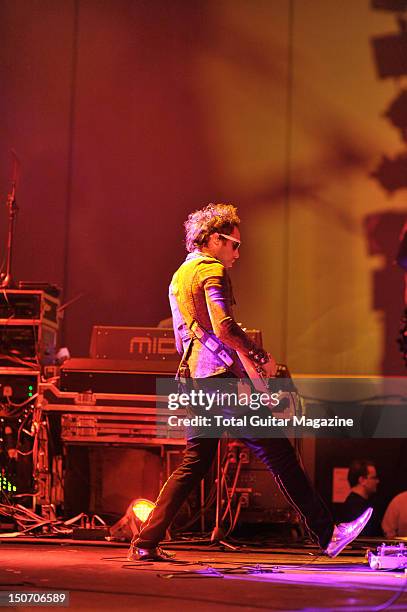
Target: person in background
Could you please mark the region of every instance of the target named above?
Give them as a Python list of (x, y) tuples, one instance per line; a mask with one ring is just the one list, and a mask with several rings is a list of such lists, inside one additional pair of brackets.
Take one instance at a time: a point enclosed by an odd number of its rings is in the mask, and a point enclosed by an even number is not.
[[(340, 515), (342, 521), (352, 521), (369, 507), (374, 507), (372, 500), (376, 494), (379, 481), (375, 464), (371, 461), (366, 459), (356, 459), (351, 462), (348, 474), (348, 480), (351, 490), (342, 507)], [(377, 518), (377, 513), (374, 509), (373, 515), (361, 533), (362, 536), (377, 536), (381, 535), (379, 522)]]
[(394, 497), (387, 508), (382, 521), (382, 528), (384, 533), (387, 538), (400, 537), (407, 537), (407, 491), (404, 491)]

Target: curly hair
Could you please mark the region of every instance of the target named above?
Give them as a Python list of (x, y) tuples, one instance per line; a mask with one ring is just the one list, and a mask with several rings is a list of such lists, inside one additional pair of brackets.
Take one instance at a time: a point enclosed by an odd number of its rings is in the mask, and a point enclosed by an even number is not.
[(216, 232), (230, 234), (234, 228), (239, 226), (240, 220), (237, 214), (237, 209), (233, 204), (219, 203), (210, 203), (205, 207), (190, 214), (184, 224), (185, 229), (186, 247), (187, 251), (191, 252), (203, 246), (207, 245), (210, 235)]

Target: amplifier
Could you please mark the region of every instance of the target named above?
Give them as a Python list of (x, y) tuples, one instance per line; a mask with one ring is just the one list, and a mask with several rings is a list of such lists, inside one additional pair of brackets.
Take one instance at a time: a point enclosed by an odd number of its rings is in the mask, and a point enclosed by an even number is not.
[[(90, 357), (95, 359), (110, 360), (130, 360), (137, 364), (139, 371), (151, 371), (175, 374), (177, 370), (180, 358), (176, 349), (173, 329), (150, 327), (124, 327), (95, 325), (92, 330), (90, 349)], [(262, 346), (262, 339), (260, 330), (247, 330), (246, 332), (249, 336), (258, 346)]]
[(226, 477), (228, 488), (230, 493), (235, 479), (238, 462), (242, 465), (239, 473), (235, 492), (240, 500), (241, 506), (240, 523), (298, 523), (298, 516), (281, 491), (272, 475), (263, 462), (255, 456), (251, 450), (239, 441), (228, 442), (228, 451), (229, 467)]
[(140, 370), (138, 361), (103, 359), (74, 358), (64, 362), (60, 371), (60, 386), (62, 391), (81, 392), (91, 391), (95, 393), (136, 394), (156, 395), (156, 378), (163, 378), (174, 379), (174, 374), (167, 373), (152, 369), (151, 371)]
[(7, 365), (18, 360), (22, 360), (34, 363), (38, 360), (45, 363), (53, 358), (57, 342), (59, 300), (55, 297), (42, 290), (11, 290), (5, 289), (0, 294), (0, 365)]
[(41, 322), (55, 328), (58, 328), (58, 313), (59, 301), (57, 297), (50, 295), (43, 290), (24, 290), (4, 289), (0, 294), (0, 323), (11, 323), (11, 319), (34, 322)]

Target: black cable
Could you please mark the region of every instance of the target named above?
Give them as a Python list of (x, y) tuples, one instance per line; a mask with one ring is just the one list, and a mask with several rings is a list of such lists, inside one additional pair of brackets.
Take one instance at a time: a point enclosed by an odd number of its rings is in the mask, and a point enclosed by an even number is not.
[[(199, 570), (177, 572), (176, 574), (172, 573), (158, 574), (158, 577), (169, 578), (204, 578), (215, 577), (222, 578), (226, 575), (254, 575), (272, 573), (286, 573), (287, 571), (309, 567), (318, 560), (322, 558), (322, 555), (318, 555), (312, 562), (296, 565), (267, 564), (267, 563), (252, 565), (242, 563), (235, 567), (230, 567), (214, 568), (205, 564), (205, 568), (209, 573), (200, 573)], [(367, 612), (380, 612), (387, 609), (398, 601), (405, 591), (407, 586), (407, 571), (405, 571), (405, 579), (400, 590), (396, 593), (384, 603), (374, 607), (363, 607), (359, 606), (355, 608), (347, 606), (343, 607), (329, 608), (333, 612), (342, 612), (343, 609), (347, 612), (362, 612), (364, 609)], [(332, 571), (332, 566), (327, 564), (322, 568), (312, 568), (312, 572), (318, 572), (323, 573), (327, 571)], [(194, 562), (185, 562), (184, 565), (196, 564)]]
[(211, 487), (211, 488), (207, 496), (202, 509), (201, 508), (185, 523), (182, 526), (175, 529), (171, 529), (171, 533), (177, 534), (181, 534), (188, 528), (200, 519), (201, 514), (207, 512), (209, 508), (213, 505), (216, 495), (216, 482)]
[[(216, 477), (204, 502), (204, 507), (199, 509), (192, 518), (191, 518), (185, 523), (180, 527), (175, 529), (171, 529), (171, 533), (177, 534), (181, 534), (188, 528), (195, 523), (199, 519), (203, 512), (205, 513), (213, 504), (216, 497)], [(222, 465), (226, 463), (228, 459), (228, 444), (221, 460)], [(218, 441), (221, 443), (221, 440)]]
[(21, 408), (32, 402), (38, 397), (38, 393), (35, 393), (35, 394), (20, 403), (15, 403), (10, 400), (10, 398), (7, 398), (7, 404), (12, 407), (15, 408)]
[(0, 359), (7, 359), (11, 361), (13, 361), (20, 365), (23, 365), (24, 367), (28, 367), (32, 369), (38, 370), (39, 366), (39, 362), (37, 360), (34, 364), (32, 361), (27, 361), (14, 355), (7, 353), (0, 353)]
[(402, 587), (399, 592), (394, 594), (388, 601), (381, 605), (374, 608), (372, 608), (372, 612), (379, 612), (383, 610), (387, 609), (391, 606), (393, 606), (406, 590), (407, 586), (407, 572), (405, 569), (404, 571), (404, 580), (402, 586)]

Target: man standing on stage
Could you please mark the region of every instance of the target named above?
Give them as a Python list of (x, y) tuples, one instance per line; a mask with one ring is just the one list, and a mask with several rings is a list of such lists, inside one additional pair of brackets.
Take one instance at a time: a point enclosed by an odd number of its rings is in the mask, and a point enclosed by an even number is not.
[[(261, 365), (268, 378), (276, 374), (276, 364), (271, 355), (255, 345), (235, 321), (232, 312), (234, 301), (231, 282), (227, 271), (239, 257), (240, 235), (237, 210), (232, 204), (210, 204), (204, 208), (191, 213), (185, 223), (187, 258), (173, 276), (169, 293), (177, 349), (182, 356), (180, 374), (182, 379), (199, 379), (242, 378), (245, 373), (236, 352), (241, 352), (256, 365)], [(240, 438), (266, 465), (289, 501), (301, 515), (307, 528), (328, 556), (334, 557), (359, 534), (371, 516), (370, 508), (353, 522), (335, 526), (330, 514), (308, 479), (299, 463), (294, 450), (287, 438), (263, 439), (248, 435)], [(182, 465), (175, 470), (162, 489), (153, 510), (138, 537), (132, 540), (128, 560), (147, 560), (158, 561), (167, 559), (166, 553), (158, 547), (175, 515), (190, 492), (209, 470), (216, 452), (218, 439), (200, 436), (191, 431), (187, 435), (187, 445)]]

